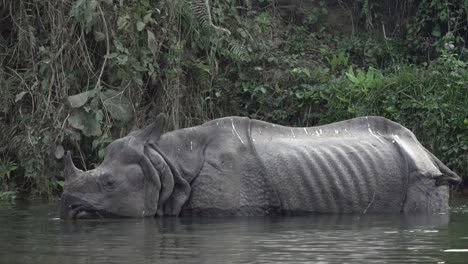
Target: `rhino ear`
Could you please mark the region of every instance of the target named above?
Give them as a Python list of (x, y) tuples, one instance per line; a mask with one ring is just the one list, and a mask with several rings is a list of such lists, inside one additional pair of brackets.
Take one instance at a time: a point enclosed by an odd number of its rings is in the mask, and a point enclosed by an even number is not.
[(137, 138), (143, 142), (154, 143), (158, 140), (163, 133), (166, 127), (167, 122), (167, 118), (165, 114), (163, 113), (162, 113), (157, 116), (155, 121), (151, 124), (141, 130), (142, 131), (138, 134)]
[(66, 181), (67, 180), (72, 180), (77, 177), (77, 175), (81, 172), (83, 172), (81, 170), (77, 169), (73, 163), (70, 150), (69, 152), (68, 150), (67, 152), (64, 159), (64, 170), (63, 175)]

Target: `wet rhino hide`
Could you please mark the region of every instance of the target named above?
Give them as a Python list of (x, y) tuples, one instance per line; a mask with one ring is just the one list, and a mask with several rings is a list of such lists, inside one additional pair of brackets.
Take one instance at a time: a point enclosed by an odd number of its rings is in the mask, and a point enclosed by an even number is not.
[(107, 147), (104, 161), (96, 169), (84, 172), (75, 168), (69, 154), (66, 159), (64, 174), (66, 179), (61, 202), (61, 217), (68, 219), (75, 219), (118, 216), (123, 217), (207, 215), (215, 216), (276, 215), (319, 213), (370, 213), (415, 212), (439, 213), (448, 211), (449, 184), (460, 183), (460, 178), (420, 144), (412, 132), (396, 123), (381, 117), (362, 117), (317, 127), (287, 127), (241, 117), (229, 117), (213, 120), (198, 126), (163, 133), (166, 121), (165, 115), (159, 115), (154, 123), (113, 142)]

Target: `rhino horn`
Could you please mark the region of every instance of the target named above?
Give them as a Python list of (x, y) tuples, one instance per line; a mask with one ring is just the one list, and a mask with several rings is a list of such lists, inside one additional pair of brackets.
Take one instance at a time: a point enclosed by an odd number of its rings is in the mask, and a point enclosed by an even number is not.
[(67, 151), (64, 161), (64, 173), (63, 173), (65, 180), (70, 180), (76, 177), (82, 171), (76, 168), (73, 162), (70, 151)]
[(157, 116), (155, 121), (153, 123), (142, 129), (140, 131), (137, 136), (137, 138), (143, 142), (154, 143), (158, 140), (163, 133), (166, 127), (167, 122), (167, 118), (165, 114), (163, 113), (162, 113)]

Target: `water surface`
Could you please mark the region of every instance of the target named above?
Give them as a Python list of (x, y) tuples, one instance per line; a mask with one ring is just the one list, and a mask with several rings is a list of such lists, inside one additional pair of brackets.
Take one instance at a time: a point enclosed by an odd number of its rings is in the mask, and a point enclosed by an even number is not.
[(0, 203), (0, 263), (175, 263), (468, 263), (468, 240), (468, 197), (454, 199), (451, 214), (437, 215), (316, 215), (295, 217), (227, 218), (216, 219), (202, 218), (162, 218), (77, 221), (63, 221), (58, 218), (58, 202), (23, 204)]

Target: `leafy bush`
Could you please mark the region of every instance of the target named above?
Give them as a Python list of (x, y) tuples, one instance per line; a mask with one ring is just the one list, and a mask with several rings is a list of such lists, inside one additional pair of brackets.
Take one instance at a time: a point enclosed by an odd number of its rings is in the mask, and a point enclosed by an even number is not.
[[(362, 115), (382, 115), (402, 123), (414, 131), (424, 144), (452, 168), (466, 178), (468, 165), (467, 148), (468, 117), (466, 49), (466, 8), (457, 1), (342, 1), (332, 2), (322, 1), (293, 19), (282, 16), (276, 1), (245, 1), (244, 6), (237, 1), (210, 1), (190, 0), (141, 0), (119, 1), (101, 0), (0, 1), (0, 12), (3, 18), (0, 22), (0, 163), (3, 167), (0, 177), (3, 194), (14, 191), (50, 196), (61, 188), (61, 158), (66, 150), (72, 150), (77, 165), (88, 170), (100, 161), (108, 143), (149, 122), (161, 111), (169, 115), (170, 129), (199, 124), (209, 119), (229, 115), (242, 115), (288, 125), (308, 126), (326, 123)], [(358, 6), (356, 33), (349, 35), (334, 34), (320, 22), (330, 14), (328, 8), (338, 3)], [(384, 20), (390, 11), (408, 22), (406, 34), (381, 36), (370, 30)]]

